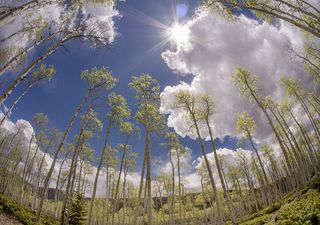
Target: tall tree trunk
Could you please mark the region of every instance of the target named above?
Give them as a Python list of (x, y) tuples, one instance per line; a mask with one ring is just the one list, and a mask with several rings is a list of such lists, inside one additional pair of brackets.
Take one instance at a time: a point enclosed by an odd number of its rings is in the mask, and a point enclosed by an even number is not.
[(36, 178), (36, 182), (33, 188), (35, 193), (37, 193), (34, 196), (34, 206), (35, 212), (37, 207), (37, 202), (39, 191), (40, 186), (41, 182), (41, 174), (42, 170), (45, 160), (45, 158), (52, 143), (52, 138), (50, 138), (48, 145), (43, 153), (44, 153), (41, 159), (40, 164), (35, 173)]
[(263, 180), (262, 187), (261, 187), (264, 192), (264, 194), (266, 197), (266, 201), (268, 205), (272, 202), (272, 197), (269, 196), (273, 193), (269, 193), (268, 191), (268, 187), (270, 187), (270, 183), (265, 169), (262, 162), (260, 155), (257, 148), (255, 146), (253, 142), (253, 140), (250, 132), (248, 131), (250, 130), (246, 130), (247, 135), (249, 139), (250, 143), (252, 147), (253, 148), (258, 160), (259, 165), (262, 171), (263, 176)]
[(3, 26), (8, 24), (15, 20), (17, 16), (21, 15), (22, 13), (42, 7), (48, 4), (53, 4), (58, 2), (60, 2), (56, 0), (52, 1), (36, 0), (32, 0), (15, 7), (14, 7), (7, 12), (4, 12), (0, 17), (0, 27), (4, 27)]
[[(83, 132), (85, 131), (88, 121), (85, 121), (85, 122), (81, 127), (77, 140), (75, 149), (72, 157), (70, 169), (68, 175), (67, 184), (66, 188), (65, 195), (63, 202), (62, 210), (60, 219), (60, 223), (61, 225), (68, 224), (69, 213), (68, 212), (69, 206), (72, 199), (73, 193), (73, 189), (76, 173), (78, 161), (78, 156), (80, 151), (83, 144)], [(85, 118), (87, 118), (87, 113), (89, 112), (90, 106), (88, 106), (85, 114)]]
[(147, 209), (148, 221), (148, 225), (152, 225), (152, 203), (151, 184), (151, 170), (150, 147), (150, 133), (147, 127), (146, 132), (146, 150), (145, 154), (146, 160), (146, 176), (147, 194)]
[[(137, 206), (136, 205), (137, 210), (135, 210), (135, 213), (133, 221), (133, 225), (137, 225), (138, 218), (140, 213), (141, 197), (143, 188), (144, 178), (146, 162), (146, 156), (144, 153), (144, 159), (142, 167), (141, 174), (139, 189), (138, 193)], [(145, 147), (146, 149), (146, 146)]]
[(109, 207), (110, 201), (111, 185), (111, 173), (109, 173), (109, 166), (107, 162), (107, 182), (106, 180), (107, 184), (106, 197), (107, 208), (106, 213), (107, 214), (106, 217), (106, 225), (109, 225), (109, 219), (110, 205)]
[[(0, 143), (0, 159), (3, 153), (4, 147), (4, 146), (7, 140), (8, 136), (8, 134), (10, 133), (6, 132)], [(1, 135), (3, 130), (1, 126), (0, 125), (0, 133)]]
[(56, 183), (55, 191), (54, 200), (55, 216), (56, 219), (58, 216), (58, 212), (57, 207), (58, 209), (57, 205), (60, 197), (59, 190), (60, 192), (59, 188), (59, 184), (61, 177), (62, 170), (64, 162), (65, 162), (66, 158), (64, 158), (61, 163), (59, 168), (58, 175)]
[(112, 224), (114, 224), (114, 216), (116, 211), (117, 213), (119, 206), (118, 195), (120, 183), (121, 176), (124, 162), (126, 152), (129, 139), (130, 136), (128, 135), (126, 139), (126, 141), (123, 149), (123, 153), (121, 157), (119, 173), (118, 175), (116, 187), (115, 192), (114, 200), (115, 202), (112, 217)]
[[(202, 155), (204, 158), (205, 163), (209, 176), (210, 181), (213, 191), (214, 196), (217, 206), (217, 212), (218, 220), (218, 224), (221, 224), (222, 222), (222, 212), (221, 205), (217, 190), (215, 182), (213, 176), (210, 164), (206, 154), (204, 145), (196, 119), (194, 114), (189, 105), (187, 105), (188, 110), (192, 118), (193, 123), (195, 127), (198, 139), (199, 142)], [(236, 222), (234, 225), (237, 224)]]
[(230, 196), (226, 189), (225, 182), (223, 176), (221, 167), (222, 167), (218, 158), (217, 152), (213, 137), (211, 127), (209, 123), (209, 118), (207, 118), (206, 121), (207, 128), (209, 132), (210, 136), (211, 143), (212, 149), (214, 153), (214, 156), (218, 173), (224, 194), (225, 199), (226, 197), (228, 209), (230, 213), (231, 219), (233, 224), (237, 224), (237, 220), (233, 205), (231, 201)]
[(266, 185), (269, 185), (269, 180), (266, 172), (264, 167), (259, 153), (257, 148), (255, 146), (252, 139), (251, 133), (250, 133), (249, 130), (246, 131), (251, 145), (255, 152), (258, 159), (258, 162), (263, 174), (263, 178)]
[(178, 171), (178, 180), (179, 202), (179, 224), (184, 224), (185, 222), (186, 221), (182, 221), (182, 194), (181, 183), (181, 179), (180, 162), (180, 153), (177, 152), (177, 163), (178, 169), (177, 167)]
[(29, 47), (26, 48), (22, 51), (21, 51), (16, 55), (10, 59), (1, 67), (0, 68), (0, 76), (4, 73), (13, 65), (23, 56), (27, 54), (32, 50), (44, 42), (52, 39), (60, 32), (56, 32), (52, 34), (45, 38), (40, 38), (42, 39), (38, 40)]
[(17, 97), (8, 110), (5, 112), (3, 117), (0, 122), (0, 128), (3, 124), (3, 123), (8, 116), (12, 111), (17, 104), (29, 91), (34, 85), (36, 83), (31, 83), (21, 95)]
[[(122, 193), (123, 191), (123, 212), (122, 225), (125, 225), (126, 223), (126, 197), (127, 199), (126, 192), (126, 179), (128, 171), (128, 169), (126, 164), (125, 162), (124, 171), (124, 175), (123, 188)], [(128, 198), (130, 197), (128, 194)]]
[[(7, 42), (5, 41), (9, 40), (15, 36), (28, 32), (31, 32), (37, 28), (36, 24), (35, 26), (33, 26), (30, 24), (29, 23), (30, 27), (23, 27), (20, 29), (16, 31), (15, 31), (9, 35), (5, 37), (0, 40), (0, 43)], [(0, 13), (1, 15), (1, 11)]]
[(262, 198), (261, 197), (263, 204), (268, 204), (266, 205), (270, 204), (268, 202), (268, 193), (266, 188), (265, 183), (263, 176), (262, 174), (261, 176), (261, 172), (255, 159), (254, 159), (252, 163), (253, 163), (254, 168), (256, 172), (256, 176), (258, 183), (259, 185), (260, 183), (260, 187), (258, 186), (257, 186), (259, 191), (260, 191)]
[[(84, 133), (87, 128), (89, 121), (88, 114), (90, 111), (92, 102), (92, 98), (86, 109), (85, 115), (84, 117), (85, 119), (82, 125), (79, 133), (77, 142), (74, 153), (72, 159), (70, 171), (68, 177), (68, 179), (66, 189), (66, 197), (64, 198), (61, 216), (61, 224), (68, 224), (69, 216), (68, 210), (69, 208), (70, 203), (72, 200), (74, 190), (74, 186), (76, 181), (76, 177), (79, 158), (79, 155), (81, 151), (82, 147), (84, 143), (84, 139), (83, 137)], [(79, 183), (80, 185), (80, 181), (81, 177), (79, 177)]]
[(106, 130), (106, 134), (103, 147), (101, 151), (100, 159), (97, 169), (93, 186), (93, 190), (92, 194), (89, 208), (88, 221), (88, 225), (92, 225), (92, 215), (96, 193), (98, 180), (101, 169), (104, 161), (108, 143), (108, 140), (112, 123), (112, 118), (109, 118), (109, 121)]
[[(315, 157), (317, 157), (316, 153), (316, 149), (315, 146), (314, 146), (312, 141), (308, 134), (306, 133), (302, 126), (294, 115), (291, 110), (289, 112), (296, 125), (297, 125), (300, 131), (300, 132), (305, 140), (305, 141), (309, 148), (313, 153)], [(319, 159), (318, 160), (319, 162)]]
[(105, 197), (103, 202), (102, 211), (103, 212), (102, 215), (102, 225), (105, 225), (106, 211), (108, 210), (106, 210), (108, 206), (107, 207), (108, 202), (109, 180), (109, 169), (108, 162), (106, 162), (106, 168), (105, 172), (106, 176), (105, 191)]
[(23, 204), (24, 198), (24, 193), (26, 178), (27, 169), (29, 161), (29, 157), (31, 153), (32, 143), (35, 136), (33, 131), (29, 144), (26, 160), (23, 167), (22, 180), (21, 190), (20, 195), (19, 203), (22, 204)]
[(202, 210), (203, 216), (202, 220), (205, 225), (207, 225), (207, 217), (206, 208), (207, 210), (206, 201), (205, 191), (204, 188), (203, 178), (202, 176), (200, 180), (201, 182), (201, 188), (203, 200), (203, 208)]
[(80, 195), (81, 193), (81, 182), (83, 174), (82, 175), (83, 171), (83, 165), (85, 162), (84, 163), (84, 158), (80, 159), (80, 166), (78, 179), (77, 190), (77, 194)]
[(69, 121), (65, 132), (54, 155), (53, 158), (52, 162), (47, 175), (44, 181), (43, 188), (40, 194), (40, 198), (39, 207), (37, 213), (36, 221), (39, 221), (42, 210), (43, 204), (45, 200), (46, 197), (50, 179), (54, 170), (55, 165), (59, 154), (71, 129), (75, 120), (77, 117), (79, 113), (85, 104), (90, 94), (90, 90), (89, 90), (84, 97), (74, 112), (70, 120)]
[(39, 151), (39, 147), (40, 148), (38, 144), (36, 148), (36, 149), (32, 157), (27, 169), (26, 176), (27, 174), (26, 179), (27, 183), (31, 183), (32, 170), (35, 163), (35, 161)]
[[(300, 183), (301, 181), (303, 185), (304, 184), (306, 183), (306, 178), (308, 171), (306, 170), (303, 162), (304, 156), (300, 155), (300, 157), (298, 152), (301, 152), (300, 147), (297, 143), (297, 145), (294, 145), (293, 141), (296, 139), (293, 137), (295, 139), (291, 139), (289, 135), (290, 127), (288, 131), (284, 126), (284, 125), (280, 120), (273, 110), (274, 109), (270, 109), (270, 111), (276, 120), (280, 127), (279, 127), (287, 140), (291, 148), (293, 154), (292, 157), (293, 161), (295, 161), (299, 170), (300, 176), (297, 176), (301, 179), (297, 179)], [(301, 174), (304, 174), (304, 172), (306, 176), (301, 176)], [(290, 151), (289, 154), (291, 153)]]
[(266, 110), (264, 106), (260, 101), (250, 86), (247, 82), (247, 79), (245, 82), (246, 87), (249, 89), (250, 94), (253, 98), (257, 105), (261, 110), (264, 114), (275, 135), (281, 149), (285, 159), (286, 164), (292, 176), (293, 174), (294, 176), (294, 171), (290, 162), (288, 153), (282, 141), (278, 131), (277, 131), (269, 114)]
[(172, 149), (169, 149), (169, 158), (171, 166), (172, 178), (172, 190), (171, 194), (170, 215), (170, 225), (174, 225), (175, 223), (175, 170), (172, 158)]
[[(10, 163), (8, 166), (9, 161), (9, 159), (6, 164), (8, 165), (5, 168), (5, 173), (4, 178), (5, 176), (4, 185), (4, 189), (3, 187), (4, 193), (6, 193), (10, 194), (10, 190), (7, 191), (8, 185), (10, 181), (10, 179), (11, 181), (13, 176), (14, 178), (14, 172), (11, 171), (16, 171), (11, 169), (13, 168), (10, 168)], [(14, 152), (16, 152), (20, 144), (21, 140), (21, 138), (19, 138), (15, 147), (13, 151)], [(23, 158), (21, 157), (20, 157), (21, 159)], [(20, 159), (17, 160), (20, 161)], [(11, 187), (10, 189), (12, 190)], [(11, 184), (10, 186), (12, 186)]]
[(304, 172), (306, 180), (305, 178), (304, 180), (308, 182), (310, 178), (310, 170), (306, 166), (312, 163), (307, 159), (300, 146), (290, 128), (288, 124), (283, 116), (276, 106), (275, 109), (277, 112), (284, 125), (288, 132), (298, 152), (295, 153), (296, 157), (298, 157), (298, 159), (297, 159), (300, 164), (301, 168)]
[(315, 121), (310, 112), (306, 104), (300, 96), (295, 92), (294, 94), (296, 98), (297, 98), (307, 115), (313, 128), (317, 138), (317, 139), (319, 143), (320, 137), (320, 132), (316, 122)]
[[(11, 177), (11, 182), (14, 182), (20, 178), (19, 174), (18, 173), (18, 167), (21, 162), (22, 162), (23, 156), (22, 154), (17, 160), (11, 171), (13, 171), (13, 173)], [(13, 187), (13, 183), (11, 183), (10, 188), (11, 186), (10, 191), (11, 189), (11, 195), (14, 195), (14, 198), (18, 198), (20, 196), (17, 196), (15, 192), (16, 192), (14, 188)], [(16, 147), (17, 149), (20, 143), (18, 143)]]
[(245, 159), (242, 159), (243, 163), (243, 171), (249, 188), (251, 199), (253, 200), (255, 208), (256, 213), (257, 212), (259, 208), (259, 204), (258, 203), (256, 194), (253, 183), (250, 177), (249, 170), (247, 167), (247, 162), (246, 164)]
[(165, 222), (165, 216), (163, 210), (164, 212), (163, 207), (163, 205), (162, 192), (160, 188), (160, 185), (158, 188), (160, 200), (160, 205), (162, 212), (161, 211), (162, 216), (161, 223), (164, 224)]

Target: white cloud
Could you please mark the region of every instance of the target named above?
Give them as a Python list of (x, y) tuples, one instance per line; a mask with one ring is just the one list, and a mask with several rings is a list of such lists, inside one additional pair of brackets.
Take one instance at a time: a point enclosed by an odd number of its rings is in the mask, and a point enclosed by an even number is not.
[[(305, 36), (294, 27), (285, 23), (281, 24), (279, 29), (267, 23), (260, 24), (256, 21), (241, 15), (238, 22), (230, 22), (212, 13), (201, 10), (187, 23), (191, 31), (191, 40), (188, 46), (178, 46), (175, 51), (169, 49), (162, 53), (162, 58), (170, 68), (181, 75), (190, 74), (194, 77), (190, 84), (182, 82), (175, 86), (166, 86), (161, 95), (162, 101), (161, 110), (169, 115), (168, 125), (173, 128), (182, 136), (187, 135), (194, 139), (194, 134), (181, 110), (172, 108), (175, 93), (182, 89), (187, 89), (193, 92), (204, 92), (213, 96), (216, 101), (217, 112), (212, 123), (214, 135), (221, 138), (227, 135), (236, 136), (235, 127), (235, 116), (237, 112), (247, 111), (256, 120), (257, 126), (256, 140), (265, 140), (270, 137), (271, 131), (264, 116), (260, 113), (256, 106), (239, 96), (238, 90), (232, 83), (231, 78), (237, 66), (243, 67), (260, 76), (260, 88), (262, 93), (273, 96), (277, 99), (283, 94), (278, 79), (283, 75), (299, 77), (305, 86), (310, 86), (311, 80), (304, 73), (302, 65), (293, 59), (288, 48), (302, 48)], [(205, 137), (209, 136), (204, 128), (202, 132)]]
[(82, 12), (84, 16), (83, 20), (86, 24), (88, 28), (88, 32), (92, 32), (93, 25), (95, 24), (99, 24), (99, 29), (94, 31), (96, 33), (94, 34), (99, 34), (104, 37), (108, 37), (109, 44), (113, 42), (116, 35), (116, 32), (114, 28), (114, 17), (119, 16), (119, 14), (117, 10), (115, 10), (114, 5), (112, 2), (110, 2), (104, 5), (99, 4), (95, 4), (91, 2), (92, 3), (85, 4), (84, 8)]

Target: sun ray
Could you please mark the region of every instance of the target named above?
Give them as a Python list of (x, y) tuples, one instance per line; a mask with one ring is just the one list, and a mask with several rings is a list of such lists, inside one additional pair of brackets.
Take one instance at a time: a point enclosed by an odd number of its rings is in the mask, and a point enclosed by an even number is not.
[(164, 30), (168, 29), (168, 26), (156, 19), (151, 17), (139, 10), (131, 6), (126, 5), (128, 4), (123, 4), (124, 9), (125, 7), (126, 16), (131, 16), (129, 17), (141, 23), (143, 23), (149, 25), (152, 27), (158, 28)]

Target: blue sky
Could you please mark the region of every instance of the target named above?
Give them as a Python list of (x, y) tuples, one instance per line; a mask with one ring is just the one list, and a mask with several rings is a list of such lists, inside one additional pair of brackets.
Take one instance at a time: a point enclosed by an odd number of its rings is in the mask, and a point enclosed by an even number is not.
[[(42, 112), (48, 115), (50, 122), (50, 126), (54, 126), (63, 132), (70, 117), (84, 94), (86, 86), (85, 82), (80, 79), (80, 74), (82, 70), (94, 67), (107, 66), (119, 80), (118, 85), (112, 91), (124, 95), (135, 114), (135, 105), (134, 92), (128, 88), (128, 84), (132, 75), (139, 75), (142, 73), (148, 73), (158, 80), (162, 88), (168, 85), (177, 85), (182, 77), (172, 72), (161, 57), (161, 53), (169, 48), (171, 49), (175, 48), (175, 43), (168, 43), (158, 48), (153, 48), (165, 38), (165, 31), (153, 25), (155, 20), (169, 26), (174, 22), (175, 1), (167, 0), (141, 0), (137, 1), (129, 0), (126, 2), (119, 2), (117, 8), (122, 16), (116, 19), (116, 27), (119, 34), (111, 47), (107, 49), (100, 49), (96, 51), (91, 50), (85, 42), (73, 41), (66, 45), (67, 51), (63, 48), (59, 49), (56, 53), (48, 58), (44, 63), (55, 65), (57, 72), (55, 77), (50, 84), (45, 84), (40, 87), (34, 88), (19, 104), (13, 113), (11, 119), (16, 120), (22, 118), (30, 121), (33, 115), (38, 112)], [(139, 141), (137, 138), (131, 139), (132, 148), (140, 155), (137, 167), (139, 169), (143, 160), (144, 140), (143, 132)], [(166, 159), (167, 149), (163, 149), (159, 147), (159, 141), (153, 141), (152, 150), (152, 156)], [(224, 140), (216, 140), (217, 147), (226, 147), (232, 149), (236, 148), (236, 139), (227, 136)], [(194, 157), (199, 156), (198, 143), (188, 138), (183, 138), (182, 143), (192, 149)], [(184, 6), (189, 6), (185, 16), (181, 20), (189, 18), (194, 12), (197, 5), (197, 1), (183, 1)], [(120, 136), (117, 130), (113, 130), (111, 137), (111, 145), (114, 146), (124, 141), (124, 137)], [(91, 143), (98, 156), (103, 141), (104, 131), (100, 135), (100, 140), (92, 140)], [(8, 100), (6, 104), (9, 105), (15, 97), (20, 93), (21, 89), (19, 87)], [(77, 133), (78, 122), (69, 135), (69, 141)], [(179, 13), (184, 14), (185, 7), (181, 7)], [(207, 151), (210, 152), (210, 147), (207, 142)], [(34, 57), (40, 53), (33, 52)]]

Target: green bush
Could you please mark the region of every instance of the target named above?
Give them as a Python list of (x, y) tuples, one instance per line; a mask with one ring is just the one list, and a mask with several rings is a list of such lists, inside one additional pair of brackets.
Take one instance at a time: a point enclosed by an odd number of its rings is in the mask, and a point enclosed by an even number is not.
[[(21, 222), (26, 225), (34, 225), (36, 224), (35, 219), (35, 213), (29, 209), (19, 205), (17, 202), (8, 197), (4, 195), (0, 195), (0, 205), (1, 211), (14, 216)], [(58, 224), (57, 222), (46, 216), (43, 216), (40, 221), (40, 225), (53, 225)]]

